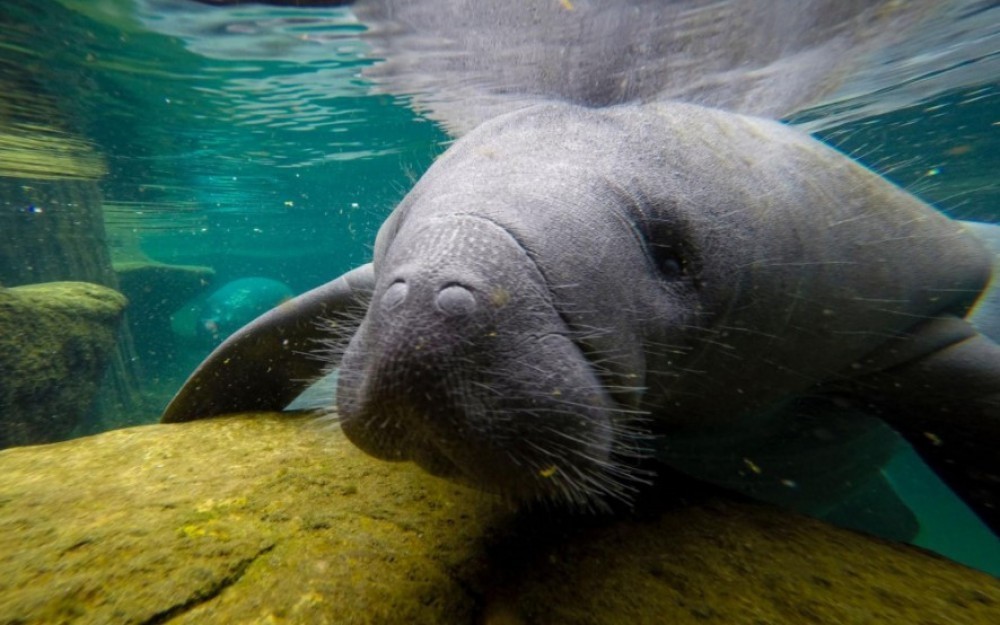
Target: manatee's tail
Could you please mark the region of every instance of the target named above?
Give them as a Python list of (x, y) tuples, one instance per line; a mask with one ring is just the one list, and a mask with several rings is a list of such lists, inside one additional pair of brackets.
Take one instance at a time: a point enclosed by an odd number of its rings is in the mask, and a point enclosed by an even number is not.
[(321, 321), (341, 317), (346, 313), (366, 306), (374, 285), (374, 272), (370, 263), (346, 273), (337, 279), (305, 293), (276, 307), (242, 328), (217, 347), (198, 367), (171, 401), (161, 418), (164, 423), (189, 421), (229, 413), (259, 410), (279, 410), (285, 407), (322, 373), (327, 364), (310, 355), (324, 339), (338, 339), (336, 327), (324, 327)]

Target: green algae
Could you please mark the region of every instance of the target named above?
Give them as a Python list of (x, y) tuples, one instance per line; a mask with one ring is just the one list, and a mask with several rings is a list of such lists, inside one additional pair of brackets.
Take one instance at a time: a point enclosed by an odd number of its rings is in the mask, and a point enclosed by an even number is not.
[(126, 300), (122, 295), (107, 287), (83, 282), (53, 282), (0, 289), (0, 382), (0, 406), (5, 407), (0, 417), (0, 447), (56, 440), (69, 435), (73, 429), (88, 413), (115, 348), (115, 342)]

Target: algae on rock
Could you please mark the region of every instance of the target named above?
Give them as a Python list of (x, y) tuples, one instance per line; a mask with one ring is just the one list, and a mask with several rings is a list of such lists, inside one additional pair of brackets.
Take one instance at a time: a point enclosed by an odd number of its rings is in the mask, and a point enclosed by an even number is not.
[(663, 504), (620, 518), (511, 509), (494, 498), (425, 474), (411, 465), (380, 462), (355, 449), (339, 431), (312, 418), (283, 415), (244, 415), (182, 424), (137, 427), (58, 444), (0, 451), (0, 623), (739, 623), (994, 623), (1000, 610), (999, 580), (910, 547), (891, 544), (769, 507), (724, 496), (706, 486), (678, 484), (652, 500)]
[(53, 282), (4, 289), (0, 287), (0, 372), (0, 447), (60, 440), (71, 435), (75, 427), (89, 414), (113, 353), (126, 300), (122, 295), (107, 287), (83, 282)]

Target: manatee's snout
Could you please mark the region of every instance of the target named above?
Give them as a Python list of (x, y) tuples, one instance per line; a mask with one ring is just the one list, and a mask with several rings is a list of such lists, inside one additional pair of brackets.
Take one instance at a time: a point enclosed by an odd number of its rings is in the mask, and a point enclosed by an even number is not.
[(387, 460), (413, 460), (431, 472), (518, 499), (558, 498), (577, 503), (592, 503), (607, 492), (620, 493), (615, 405), (603, 388), (597, 372), (571, 338), (570, 331), (553, 306), (544, 279), (527, 253), (507, 231), (490, 221), (471, 216), (452, 216), (411, 232), (399, 232), (379, 266), (377, 283), (368, 312), (342, 358), (337, 395), (338, 410), (345, 435), (368, 453)]

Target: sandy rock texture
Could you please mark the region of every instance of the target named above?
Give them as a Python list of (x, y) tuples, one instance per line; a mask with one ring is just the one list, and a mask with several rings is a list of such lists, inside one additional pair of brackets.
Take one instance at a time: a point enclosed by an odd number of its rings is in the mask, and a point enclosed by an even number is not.
[(891, 544), (678, 481), (630, 513), (615, 517), (570, 515), (543, 510), (516, 511), (489, 496), (427, 475), (410, 465), (378, 462), (357, 451), (336, 429), (311, 417), (264, 414), (120, 430), (62, 443), (0, 451), (0, 624), (127, 623), (483, 623), (494, 625), (541, 623), (714, 623), (758, 625), (832, 623), (996, 623), (1000, 608), (1000, 581), (910, 547)]

